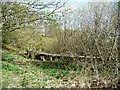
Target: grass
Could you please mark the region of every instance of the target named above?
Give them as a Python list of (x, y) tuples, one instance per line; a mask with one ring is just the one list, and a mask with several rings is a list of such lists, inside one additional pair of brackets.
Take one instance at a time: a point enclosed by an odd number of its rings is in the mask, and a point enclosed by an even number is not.
[[(67, 73), (67, 71), (65, 70), (59, 69), (61, 70), (56, 69), (52, 68), (54, 69), (49, 69), (48, 64), (45, 65), (47, 66), (42, 67), (44, 66), (39, 67), (41, 66), (37, 66), (31, 63), (36, 61), (31, 60), (31, 61), (25, 58), (18, 55), (15, 55), (8, 52), (3, 52), (2, 57), (3, 58), (5, 59), (2, 62), (2, 87), (41, 87), (39, 88), (46, 87), (58, 87), (55, 85), (59, 85), (60, 83), (60, 78), (62, 78), (62, 73), (63, 75)], [(39, 62), (37, 63), (41, 63), (43, 62)], [(17, 64), (16, 62), (17, 60)], [(47, 68), (44, 68), (45, 67)]]
[[(50, 88), (55, 87), (53, 88), (64, 87), (75, 87), (86, 88), (91, 87), (92, 83), (92, 80), (96, 79), (96, 75), (94, 71), (92, 70), (91, 70), (90, 66), (92, 66), (92, 64), (88, 64), (87, 62), (86, 66), (84, 62), (74, 62), (67, 65), (63, 62), (65, 61), (56, 62), (58, 61), (43, 61), (27, 59), (19, 55), (16, 55), (9, 52), (3, 51), (2, 56), (2, 61), (0, 61), (1, 64), (2, 62), (2, 72), (0, 70), (0, 72), (2, 75), (2, 87), (5, 88), (19, 87), (19, 88), (23, 87), (34, 88)], [(105, 65), (104, 69), (100, 69), (99, 72), (99, 77), (102, 80), (98, 83), (105, 83), (101, 85), (103, 86), (96, 86), (99, 87), (116, 87), (117, 80), (114, 72), (113, 72), (114, 70), (106, 68), (105, 67), (109, 67), (108, 63)], [(98, 62), (97, 67), (100, 68), (101, 68), (101, 66)], [(109, 78), (112, 78), (110, 81)], [(95, 85), (94, 87), (96, 87)]]

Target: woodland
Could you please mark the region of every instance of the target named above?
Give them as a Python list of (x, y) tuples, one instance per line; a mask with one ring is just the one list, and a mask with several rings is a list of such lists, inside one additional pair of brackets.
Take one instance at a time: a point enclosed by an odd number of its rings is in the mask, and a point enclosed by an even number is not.
[[(69, 4), (69, 0), (25, 0), (21, 1), (17, 0), (12, 2), (3, 2), (5, 1), (0, 2), (0, 28), (1, 26), (0, 32), (1, 50), (0, 73), (1, 88), (116, 88), (120, 87), (119, 71), (119, 67), (120, 63), (118, 58), (119, 58), (119, 34), (120, 23), (119, 19), (120, 11), (120, 2), (84, 2), (85, 4), (83, 6), (80, 4), (74, 7)], [(44, 53), (42, 58), (40, 57), (41, 53)], [(73, 57), (85, 57), (83, 58), (75, 58)], [(52, 59), (55, 55), (57, 58)], [(60, 58), (57, 57), (57, 54)]]

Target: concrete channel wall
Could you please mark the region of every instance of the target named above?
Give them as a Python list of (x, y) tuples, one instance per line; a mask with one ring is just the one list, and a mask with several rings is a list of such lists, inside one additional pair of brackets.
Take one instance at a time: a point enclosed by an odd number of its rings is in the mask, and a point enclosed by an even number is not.
[(101, 60), (101, 58), (100, 57), (96, 57), (84, 56), (76, 56), (65, 54), (54, 54), (41, 52), (34, 57), (38, 60), (51, 60), (52, 61), (61, 59), (64, 60), (87, 60), (94, 59)]

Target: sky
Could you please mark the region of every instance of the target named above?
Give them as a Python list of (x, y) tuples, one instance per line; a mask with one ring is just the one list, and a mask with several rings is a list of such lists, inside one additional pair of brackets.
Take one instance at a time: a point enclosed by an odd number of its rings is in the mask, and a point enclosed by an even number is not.
[[(77, 9), (78, 6), (82, 7), (86, 7), (84, 6), (88, 4), (88, 2), (116, 2), (120, 1), (120, 0), (68, 0), (68, 3), (65, 5), (68, 6), (72, 9), (70, 10), (74, 10)], [(57, 1), (58, 0), (56, 0), (56, 1)], [(65, 0), (63, 0), (63, 1), (64, 1)]]
[[(84, 2), (116, 2), (120, 1), (120, 0), (68, 0), (68, 4), (71, 4)], [(0, 0), (1, 1), (5, 2), (8, 1), (12, 1), (10, 2), (15, 1), (39, 1), (37, 0)], [(38, 0), (41, 1), (67, 1), (65, 0)]]
[(69, 0), (68, 2), (74, 3), (78, 2), (76, 3), (80, 2), (78, 3), (83, 2), (88, 2), (90, 0)]
[[(97, 2), (104, 2), (105, 1), (109, 2), (112, 1), (112, 2), (117, 2), (120, 1), (120, 0), (68, 0), (68, 2), (73, 3), (77, 2), (77, 3), (80, 3), (80, 2), (93, 2), (93, 1), (96, 2), (97, 1)], [(0, 1), (35, 1), (35, 0), (0, 0)], [(57, 1), (57, 0), (42, 0), (42, 1)], [(41, 0), (40, 1), (41, 1)], [(59, 0), (58, 1), (59, 1)], [(64, 1), (64, 0), (63, 0)]]
[[(76, 10), (79, 6), (81, 7), (85, 7), (83, 6), (87, 5), (88, 2), (116, 2), (120, 1), (120, 0), (69, 0), (68, 1), (66, 5), (66, 6), (70, 8), (72, 11)], [(60, 1), (64, 2), (68, 0), (66, 0), (0, 0), (4, 2), (7, 1), (26, 1), (30, 2), (39, 1), (51, 2), (52, 1)], [(54, 9), (49, 9), (52, 10)]]
[(68, 1), (72, 3), (77, 2), (77, 3), (84, 2), (116, 2), (117, 1), (118, 2), (120, 0), (70, 0)]

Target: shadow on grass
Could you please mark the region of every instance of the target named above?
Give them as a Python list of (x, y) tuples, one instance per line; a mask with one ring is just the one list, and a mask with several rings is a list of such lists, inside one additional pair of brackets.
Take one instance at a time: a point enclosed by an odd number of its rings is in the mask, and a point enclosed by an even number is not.
[(52, 61), (41, 61), (35, 60), (30, 63), (32, 64), (43, 69), (49, 69), (47, 68), (56, 69), (66, 69), (67, 65), (66, 67), (64, 62)]
[[(69, 62), (61, 60), (62, 61), (43, 61), (33, 60), (35, 61), (31, 61), (31, 65), (32, 64), (40, 68), (45, 69), (49, 69), (47, 68), (52, 69), (56, 69), (67, 70), (71, 70), (76, 71), (78, 69), (77, 62)], [(81, 70), (83, 66), (81, 65), (83, 64), (79, 64), (79, 70)]]
[(49, 76), (55, 77), (57, 79), (61, 79), (66, 76), (70, 74), (69, 69), (68, 71), (68, 67), (67, 64), (66, 66), (64, 62), (52, 61), (43, 61), (33, 60), (35, 61), (30, 61), (31, 64), (36, 67), (42, 69), (42, 71), (48, 75)]

